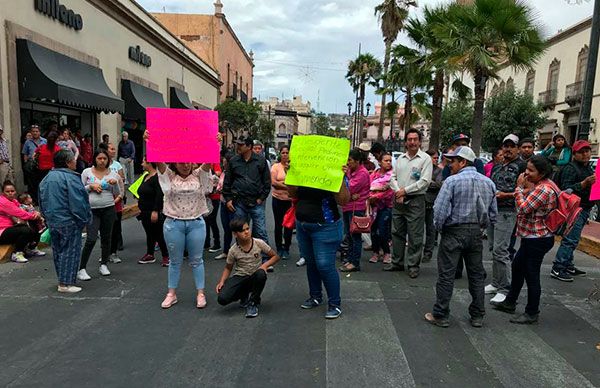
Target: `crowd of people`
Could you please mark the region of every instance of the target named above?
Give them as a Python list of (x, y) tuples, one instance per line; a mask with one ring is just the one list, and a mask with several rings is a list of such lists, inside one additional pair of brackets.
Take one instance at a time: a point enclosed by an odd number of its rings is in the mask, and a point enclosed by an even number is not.
[[(309, 293), (301, 308), (312, 309), (324, 304), (323, 286), (327, 295), (326, 319), (335, 319), (342, 313), (339, 272), (361, 272), (363, 250), (372, 250), (368, 265), (382, 264), (382, 271), (405, 271), (411, 280), (420, 276), (421, 264), (433, 260), (434, 246), (438, 245), (436, 303), (424, 319), (437, 326), (447, 327), (454, 282), (466, 269), (472, 302), (469, 309), (472, 326), (481, 328), (485, 310), (484, 294), (494, 294), (489, 303), (497, 310), (513, 313), (523, 284), (527, 282), (528, 301), (524, 312), (510, 319), (515, 323), (535, 323), (539, 315), (541, 261), (554, 244), (554, 232), (545, 225), (545, 218), (556, 207), (562, 190), (580, 197), (582, 210), (561, 243), (549, 276), (568, 283), (585, 272), (574, 266), (574, 253), (594, 202), (588, 198), (596, 178), (590, 165), (591, 145), (582, 139), (569, 146), (560, 134), (538, 155), (534, 155), (535, 140), (508, 134), (486, 165), (469, 147), (470, 136), (457, 133), (451, 146), (441, 152), (421, 149), (422, 133), (415, 128), (405, 132), (405, 150), (395, 161), (382, 144), (362, 144), (349, 152), (342, 185), (337, 192), (286, 185), (285, 180), (290, 167), (289, 146), (282, 147), (273, 165), (265, 158), (263, 144), (248, 137), (235, 138), (235, 151), (222, 149), (220, 163), (155, 163), (142, 159), (143, 172), (137, 192), (140, 222), (146, 236), (146, 249), (137, 262), (141, 264), (156, 263), (155, 252), (160, 250), (162, 267), (168, 267), (167, 293), (160, 306), (166, 310), (178, 302), (177, 292), (184, 258), (188, 258), (197, 292), (196, 305), (199, 310), (207, 306), (204, 265), (205, 251), (219, 253), (214, 259), (226, 261), (215, 291), (222, 306), (239, 300), (249, 318), (257, 316), (268, 274), (280, 259), (289, 260), (294, 228), (300, 254), (295, 265), (306, 266)], [(106, 134), (93, 153), (89, 137), (75, 137), (67, 127), (53, 129), (43, 138), (38, 127), (33, 125), (24, 144), (22, 153), (29, 196), (18, 196), (13, 182), (5, 181), (0, 198), (0, 243), (15, 243), (14, 262), (24, 263), (31, 257), (45, 254), (36, 248), (41, 235), (48, 226), (60, 292), (73, 293), (81, 291), (78, 281), (89, 281), (88, 264), (98, 237), (101, 245), (98, 273), (103, 276), (112, 275), (108, 266), (122, 261), (117, 252), (122, 245), (121, 219), (128, 186), (133, 185), (136, 148), (124, 131), (116, 148)], [(275, 250), (268, 240), (266, 202), (271, 195)], [(482, 261), (485, 238), (492, 256), (492, 276), (487, 277)], [(9, 172), (0, 165), (0, 172), (8, 179)]]

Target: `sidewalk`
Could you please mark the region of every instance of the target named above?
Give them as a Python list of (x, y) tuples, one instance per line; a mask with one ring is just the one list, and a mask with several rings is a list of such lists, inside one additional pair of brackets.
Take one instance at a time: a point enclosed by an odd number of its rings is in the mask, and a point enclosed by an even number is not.
[(580, 250), (590, 255), (600, 259), (600, 222), (590, 221), (588, 225), (585, 226), (582, 235), (578, 248)]

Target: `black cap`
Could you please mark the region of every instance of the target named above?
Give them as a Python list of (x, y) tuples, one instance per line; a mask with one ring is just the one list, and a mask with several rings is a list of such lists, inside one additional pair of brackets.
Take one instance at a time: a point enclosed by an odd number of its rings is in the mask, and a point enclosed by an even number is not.
[(247, 136), (241, 136), (234, 141), (235, 143), (240, 145), (244, 144), (251, 147), (253, 144), (253, 139)]

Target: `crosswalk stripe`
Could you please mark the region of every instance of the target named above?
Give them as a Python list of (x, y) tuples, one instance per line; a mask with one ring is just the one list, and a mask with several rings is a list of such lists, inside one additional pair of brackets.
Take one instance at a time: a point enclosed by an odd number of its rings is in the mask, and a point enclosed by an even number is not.
[(342, 303), (344, 312), (341, 318), (326, 323), (326, 374), (328, 387), (368, 386), (415, 387), (416, 385), (405, 355), (386, 306), (383, 302), (383, 294), (377, 282), (344, 281), (342, 285), (343, 298)]
[[(492, 320), (487, 318), (483, 328), (472, 328), (467, 319), (459, 316), (457, 320), (472, 344), (506, 387), (594, 387), (594, 385), (575, 369), (559, 354), (528, 327), (510, 324), (507, 319), (501, 322), (489, 322)], [(453, 305), (459, 305), (460, 311), (467, 311), (471, 299), (467, 290), (456, 290), (453, 299)]]

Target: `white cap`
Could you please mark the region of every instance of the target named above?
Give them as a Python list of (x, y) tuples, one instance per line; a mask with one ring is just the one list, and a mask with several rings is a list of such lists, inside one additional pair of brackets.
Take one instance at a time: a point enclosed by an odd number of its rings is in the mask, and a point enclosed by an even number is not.
[(366, 152), (370, 152), (371, 148), (371, 146), (370, 144), (366, 142), (363, 142), (359, 144), (358, 148), (362, 151)]
[(504, 144), (505, 142), (510, 141), (517, 145), (519, 144), (519, 137), (513, 134), (509, 134), (504, 138), (502, 143)]
[(455, 150), (445, 154), (443, 155), (448, 158), (460, 157), (471, 162), (474, 162), (476, 158), (475, 154), (471, 148), (467, 146), (460, 146), (455, 149)]

